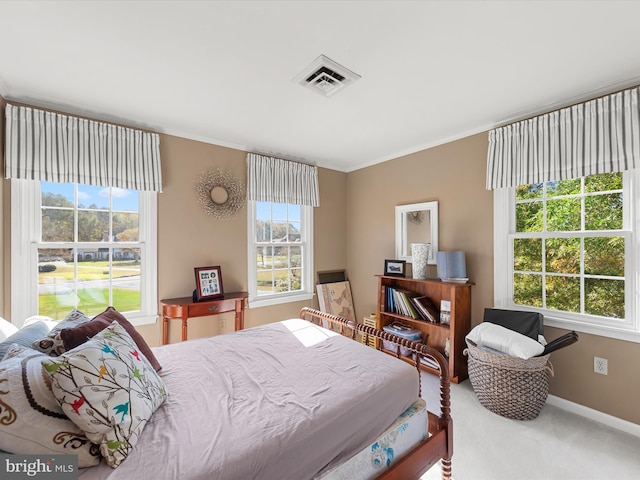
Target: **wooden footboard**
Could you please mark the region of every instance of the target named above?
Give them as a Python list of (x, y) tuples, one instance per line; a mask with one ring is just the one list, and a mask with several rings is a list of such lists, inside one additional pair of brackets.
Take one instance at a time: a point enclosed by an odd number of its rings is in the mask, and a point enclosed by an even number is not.
[[(453, 452), (453, 427), (450, 412), (450, 384), (447, 361), (439, 351), (422, 343), (411, 341), (401, 337), (330, 314), (305, 307), (300, 312), (301, 318), (336, 331), (355, 340), (359, 334), (395, 343), (416, 353), (419, 358), (426, 359), (432, 365), (438, 365), (440, 384), (440, 416), (429, 413), (429, 434), (425, 440), (418, 445), (409, 453), (394, 463), (391, 467), (378, 477), (378, 480), (404, 480), (417, 479), (441, 459), (442, 480), (451, 480), (451, 460)], [(415, 362), (421, 389), (420, 374), (420, 362)], [(382, 345), (382, 341), (378, 341), (378, 350)]]

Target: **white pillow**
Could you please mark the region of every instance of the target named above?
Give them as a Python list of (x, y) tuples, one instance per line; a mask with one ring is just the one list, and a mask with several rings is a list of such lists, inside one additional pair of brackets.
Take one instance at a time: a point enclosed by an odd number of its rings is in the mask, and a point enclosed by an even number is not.
[(18, 331), (18, 328), (10, 322), (1, 317), (0, 318), (0, 341), (4, 340), (13, 334)]
[(540, 354), (544, 351), (544, 346), (527, 336), (493, 323), (484, 322), (473, 328), (466, 338), (472, 341), (479, 347), (485, 346), (492, 349), (505, 353), (511, 356), (527, 359)]
[(24, 327), (37, 322), (42, 322), (51, 330), (61, 322), (52, 319), (51, 317), (38, 315), (33, 316), (29, 317), (24, 321), (23, 326)]

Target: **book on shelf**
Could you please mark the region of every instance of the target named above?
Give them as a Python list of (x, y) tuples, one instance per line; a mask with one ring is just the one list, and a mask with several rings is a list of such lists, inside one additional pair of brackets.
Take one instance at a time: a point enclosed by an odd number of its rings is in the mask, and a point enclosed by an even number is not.
[(401, 299), (399, 295), (395, 289), (392, 289), (391, 293), (394, 299), (394, 304), (395, 306), (394, 313), (403, 314), (404, 314), (404, 307), (401, 302)]
[(396, 298), (395, 300), (394, 289), (391, 287), (385, 287), (385, 295), (386, 299), (385, 306), (387, 312), (393, 313), (397, 313)]
[(439, 315), (438, 311), (433, 303), (429, 297), (425, 296), (416, 296), (411, 298), (411, 302), (413, 303), (421, 317), (421, 318), (430, 322), (437, 323), (439, 322)]
[(395, 289), (394, 294), (396, 298), (396, 302), (399, 308), (397, 312), (405, 316), (413, 318), (419, 318), (418, 314), (412, 306), (409, 300), (411, 292), (405, 290)]
[(413, 297), (419, 296), (419, 294), (408, 290), (392, 288), (393, 287), (386, 287), (386, 307), (388, 312), (399, 314), (418, 320), (423, 318), (412, 301)]
[(433, 358), (428, 356), (418, 355), (419, 359), (420, 359), (420, 363), (429, 367), (436, 370), (440, 370), (440, 366), (439, 365)]

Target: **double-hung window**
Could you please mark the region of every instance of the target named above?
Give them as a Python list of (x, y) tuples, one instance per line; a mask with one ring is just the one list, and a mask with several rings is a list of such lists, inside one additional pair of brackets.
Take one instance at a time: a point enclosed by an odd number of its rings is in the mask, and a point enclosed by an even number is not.
[(308, 300), (312, 298), (313, 244), (312, 245), (313, 208), (309, 206), (258, 201), (249, 201), (249, 221), (248, 225), (249, 235), (249, 278), (250, 302), (252, 306), (258, 306), (293, 301)]
[(11, 318), (19, 326), (27, 317), (38, 314), (61, 320), (75, 307), (90, 317), (112, 305), (135, 324), (154, 323), (157, 316), (156, 242), (157, 230), (157, 194), (162, 187), (158, 134), (32, 108), (6, 104), (5, 176), (11, 179)]
[(255, 307), (287, 302), (310, 300), (313, 296), (313, 207), (319, 206), (318, 175), (316, 166), (250, 153), (247, 156), (248, 184), (248, 282), (250, 306)]
[(43, 181), (12, 180), (12, 315), (22, 319), (35, 314), (61, 319), (75, 307), (90, 317), (96, 315), (111, 305), (135, 323), (147, 323), (155, 320), (157, 307), (156, 252), (156, 193), (70, 183), (55, 183)]
[(496, 277), (496, 297), (504, 308), (525, 308), (538, 310), (544, 313), (548, 324), (572, 329), (622, 338), (633, 336), (640, 330), (640, 326), (635, 318), (637, 295), (634, 288), (636, 275), (640, 272), (637, 263), (637, 225), (633, 208), (640, 199), (637, 194), (637, 173), (632, 171), (594, 175), (568, 180), (524, 185), (501, 192), (496, 191)]
[(640, 342), (639, 295), (640, 255), (640, 86), (524, 120), (490, 131), (487, 167), (487, 188), (494, 190), (494, 305), (500, 308), (530, 309), (542, 312), (548, 325), (632, 341)]

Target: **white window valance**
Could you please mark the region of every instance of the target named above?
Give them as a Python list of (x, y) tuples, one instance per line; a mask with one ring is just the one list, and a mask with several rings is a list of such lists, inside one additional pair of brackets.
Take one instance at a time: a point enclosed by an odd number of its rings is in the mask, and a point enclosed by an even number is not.
[(619, 92), (499, 128), (490, 131), (487, 164), (487, 189), (491, 189), (575, 178), (602, 173), (618, 172), (635, 168), (640, 164), (640, 113), (638, 101), (640, 86)]
[(247, 156), (248, 180), (248, 189), (247, 196), (248, 200), (314, 206), (319, 206), (319, 193), (317, 167), (301, 163), (250, 153)]
[(162, 190), (161, 166), (158, 134), (32, 108), (6, 104), (5, 164), (5, 178), (40, 180), (61, 183), (77, 183), (158, 192)]

